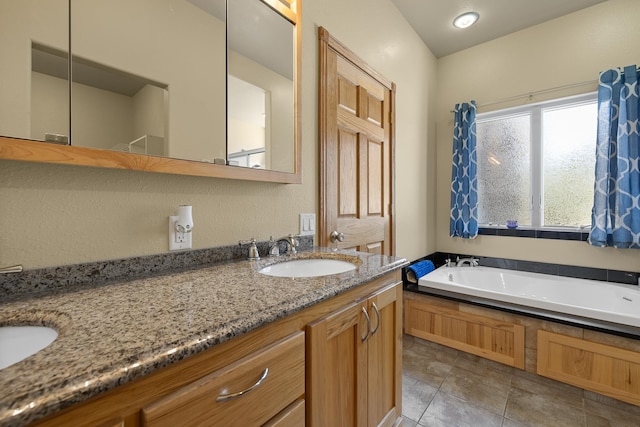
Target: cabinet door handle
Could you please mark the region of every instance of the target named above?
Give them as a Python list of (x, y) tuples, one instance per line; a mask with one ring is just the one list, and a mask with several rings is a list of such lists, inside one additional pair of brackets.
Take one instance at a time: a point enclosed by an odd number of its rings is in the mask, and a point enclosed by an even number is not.
[(371, 324), (369, 316), (365, 307), (362, 307), (362, 312), (364, 315), (367, 321), (367, 326), (366, 330), (367, 332), (365, 336), (363, 337), (361, 337), (362, 342), (365, 342), (368, 338), (370, 334), (370, 328)]
[(380, 313), (374, 301), (372, 304), (372, 306), (377, 316), (377, 324), (375, 328), (371, 333), (371, 336), (375, 335), (377, 332), (380, 326), (381, 322), (381, 318)]
[(229, 400), (240, 397), (245, 394), (255, 389), (267, 378), (269, 370), (268, 368), (265, 368), (259, 380), (255, 384), (248, 388), (242, 391), (230, 394), (221, 395), (217, 397), (216, 402), (221, 402)]

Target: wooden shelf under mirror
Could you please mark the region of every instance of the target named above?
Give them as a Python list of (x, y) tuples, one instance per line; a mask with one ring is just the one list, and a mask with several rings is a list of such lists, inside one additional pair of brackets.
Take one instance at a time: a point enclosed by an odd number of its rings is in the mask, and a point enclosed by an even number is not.
[[(52, 2), (30, 15), (28, 22), (22, 22), (20, 7), (0, 19), (4, 26), (15, 20), (21, 24), (0, 37), (0, 52), (19, 52), (9, 70), (0, 71), (0, 81), (15, 87), (0, 103), (0, 159), (142, 171), (217, 178), (301, 184), (301, 0), (247, 0), (232, 2), (217, 0), (210, 2), (177, 2), (176, 9), (168, 10), (152, 2)], [(155, 19), (140, 27), (131, 12), (150, 7)], [(263, 110), (261, 115), (256, 113), (256, 99), (246, 102), (246, 88), (249, 84), (263, 92), (258, 104)], [(118, 32), (101, 25), (107, 15), (120, 19)], [(226, 82), (232, 77), (243, 81), (244, 91), (231, 92)], [(160, 34), (173, 43), (157, 50), (154, 35)], [(71, 146), (50, 143), (47, 135), (59, 136), (61, 140), (71, 141)], [(41, 25), (54, 14), (58, 25), (51, 28)], [(144, 138), (144, 149), (131, 146)], [(105, 52), (101, 46), (119, 46)], [(261, 152), (249, 161), (248, 153)], [(257, 17), (262, 23), (260, 27), (253, 24)], [(33, 40), (27, 46), (22, 40)]]
[(301, 174), (299, 169), (294, 173), (290, 173), (266, 170), (262, 170), (201, 162), (129, 153), (63, 145), (0, 136), (0, 159), (45, 163), (100, 167), (118, 169), (220, 178), (281, 183), (301, 183)]

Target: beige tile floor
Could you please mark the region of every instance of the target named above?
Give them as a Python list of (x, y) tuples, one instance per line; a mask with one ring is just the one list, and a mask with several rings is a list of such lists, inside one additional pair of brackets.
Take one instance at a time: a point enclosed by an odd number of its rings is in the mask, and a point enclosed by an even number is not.
[(571, 386), (413, 337), (405, 336), (403, 360), (403, 427), (482, 427), (487, 426), (506, 427), (543, 426), (548, 427), (640, 427), (640, 407), (628, 404)]

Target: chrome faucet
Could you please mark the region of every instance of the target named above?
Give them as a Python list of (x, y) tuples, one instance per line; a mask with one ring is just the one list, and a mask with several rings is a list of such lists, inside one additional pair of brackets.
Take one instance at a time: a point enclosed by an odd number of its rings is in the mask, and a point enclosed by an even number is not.
[(280, 256), (279, 245), (278, 247), (278, 242), (274, 240), (273, 236), (270, 236), (269, 245), (269, 256)]
[(240, 246), (248, 244), (250, 245), (249, 248), (248, 252), (247, 259), (252, 260), (259, 260), (260, 258), (257, 246), (256, 245), (256, 240), (255, 238), (251, 238), (251, 239), (243, 241), (239, 241)]
[(465, 258), (461, 258), (457, 257), (456, 262), (456, 266), (460, 267), (467, 263), (470, 265), (468, 266), (474, 267), (478, 265), (479, 260), (476, 258), (471, 257)]
[(287, 243), (288, 253), (291, 254), (296, 254), (297, 252), (296, 248), (299, 246), (299, 242), (294, 235), (290, 234), (287, 236), (285, 236), (274, 241), (273, 237), (270, 238), (269, 249), (269, 256), (279, 256), (280, 254), (279, 248), (278, 244), (282, 241), (284, 241)]

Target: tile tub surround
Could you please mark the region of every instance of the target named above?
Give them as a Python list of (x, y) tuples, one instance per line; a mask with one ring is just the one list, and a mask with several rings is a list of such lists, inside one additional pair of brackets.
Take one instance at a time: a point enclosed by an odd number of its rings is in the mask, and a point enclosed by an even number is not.
[[(471, 304), (542, 319), (549, 320), (621, 336), (640, 340), (640, 328), (633, 326), (604, 321), (589, 317), (582, 317), (564, 312), (547, 310), (529, 305), (520, 305), (486, 297), (477, 297), (467, 293), (459, 293), (436, 289), (427, 289), (409, 281), (406, 274), (407, 268), (403, 268), (402, 275), (405, 291), (428, 295), (436, 295), (442, 298), (465, 302)], [(524, 272), (537, 273), (556, 276), (590, 280), (607, 283), (630, 285), (637, 289), (640, 276), (638, 272), (611, 270), (517, 260), (437, 252), (412, 262), (424, 260), (431, 260), (437, 268), (445, 265), (446, 261), (472, 257), (477, 258), (479, 266)]]
[(258, 261), (241, 260), (202, 267), (198, 269), (100, 285), (78, 287), (73, 292), (55, 287), (48, 293), (39, 292), (33, 297), (23, 297), (0, 305), (0, 322), (5, 324), (33, 322), (47, 322), (59, 329), (59, 337), (48, 347), (36, 354), (1, 371), (0, 382), (3, 397), (0, 401), (0, 425), (22, 425), (50, 414), (233, 338), (405, 266), (406, 260), (394, 257), (314, 248), (300, 253), (297, 257), (321, 256), (358, 261), (358, 268), (350, 272), (328, 276), (292, 279), (266, 276), (257, 272), (265, 265), (290, 258), (286, 255), (276, 259), (266, 257)]
[[(462, 258), (474, 257), (478, 259), (480, 266), (483, 266), (528, 272), (562, 276), (569, 277), (633, 285), (638, 285), (640, 280), (640, 272), (623, 271), (548, 263), (481, 256), (465, 254), (456, 254), (436, 252), (411, 262), (412, 263), (418, 262), (422, 260), (431, 260), (437, 268), (445, 264), (446, 259), (455, 261), (457, 257)], [(406, 273), (403, 272), (403, 279), (406, 284), (410, 284), (406, 279)]]

